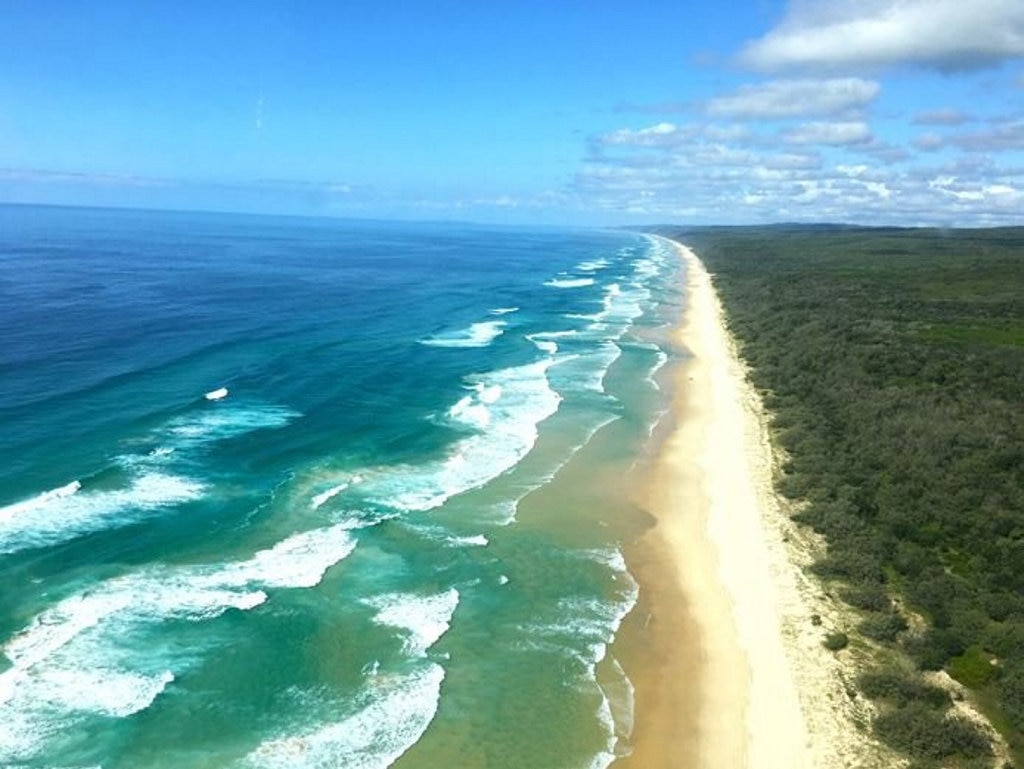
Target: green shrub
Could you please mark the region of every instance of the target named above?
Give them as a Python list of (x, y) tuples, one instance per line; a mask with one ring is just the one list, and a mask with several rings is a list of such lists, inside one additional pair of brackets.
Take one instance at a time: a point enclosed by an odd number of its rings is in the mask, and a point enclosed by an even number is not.
[(976, 689), (985, 686), (993, 677), (997, 669), (991, 662), (991, 657), (979, 645), (970, 647), (962, 654), (950, 660), (947, 666), (947, 670), (952, 677), (968, 688)]
[(940, 687), (925, 682), (919, 679), (895, 670), (878, 670), (862, 674), (857, 680), (858, 687), (865, 696), (873, 700), (880, 700), (900, 708), (912, 702), (919, 702), (930, 707), (944, 710), (950, 706), (951, 700), (948, 692)]
[(892, 603), (884, 587), (878, 583), (867, 583), (854, 588), (846, 588), (840, 592), (840, 598), (847, 603), (856, 608), (867, 611), (880, 612), (886, 612), (891, 610)]
[(936, 759), (958, 756), (969, 758), (991, 755), (992, 750), (989, 738), (975, 725), (961, 718), (953, 716), (943, 716), (940, 712), (921, 703), (911, 703), (903, 707), (894, 709), (876, 718), (874, 724), (875, 733), (887, 744), (914, 757)]
[(847, 647), (849, 643), (849, 639), (846, 633), (840, 632), (827, 634), (823, 642), (824, 647), (831, 651), (838, 651)]
[(906, 619), (900, 614), (893, 612), (887, 613), (874, 613), (866, 617), (858, 626), (858, 630), (865, 636), (874, 640), (890, 642), (895, 641), (898, 634), (906, 630), (908, 626)]

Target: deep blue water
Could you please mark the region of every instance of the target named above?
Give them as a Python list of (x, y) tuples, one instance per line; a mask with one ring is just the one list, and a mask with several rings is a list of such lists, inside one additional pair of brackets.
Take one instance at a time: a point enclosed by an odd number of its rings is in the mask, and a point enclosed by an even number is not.
[[(660, 241), (631, 233), (502, 229), (446, 224), (407, 224), (154, 212), (0, 206), (0, 668), (0, 767), (400, 766), (601, 767), (628, 748), (629, 686), (606, 649), (637, 592), (618, 551), (625, 529), (586, 523), (617, 517), (614, 500), (590, 501), (558, 478), (568, 462), (591, 462), (594, 471), (639, 447), (664, 405), (653, 375), (666, 359), (657, 336), (676, 297), (673, 253)], [(613, 426), (626, 437), (601, 454), (594, 439)]]

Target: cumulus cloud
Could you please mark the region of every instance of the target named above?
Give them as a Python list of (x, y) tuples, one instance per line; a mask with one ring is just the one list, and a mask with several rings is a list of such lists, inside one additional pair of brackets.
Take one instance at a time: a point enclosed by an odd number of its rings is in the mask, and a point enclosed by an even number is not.
[(624, 128), (603, 134), (591, 140), (592, 150), (599, 153), (605, 149), (619, 149), (644, 148), (658, 150), (670, 149), (690, 144), (696, 141), (745, 143), (754, 136), (747, 126), (731, 124), (727, 125), (694, 123), (681, 125), (665, 122), (657, 124), (640, 129)]
[(949, 141), (956, 146), (967, 151), (978, 152), (996, 152), (1012, 150), (1024, 150), (1024, 121), (1016, 121), (990, 129), (976, 132), (963, 133), (950, 137)]
[(858, 224), (940, 225), (984, 225), (1017, 223), (1024, 203), (1024, 184), (1019, 173), (993, 174), (991, 168), (917, 166), (908, 169), (872, 166), (868, 164), (823, 163), (820, 168), (770, 168), (764, 155), (745, 167), (696, 165), (683, 158), (657, 168), (638, 168), (589, 163), (576, 175), (573, 190), (589, 207), (607, 210), (611, 216), (629, 215), (642, 221), (669, 221), (719, 224), (786, 221), (848, 222)]
[(652, 126), (636, 130), (627, 128), (614, 131), (604, 134), (598, 138), (598, 144), (606, 146), (647, 147), (658, 148), (672, 146), (686, 139), (688, 131), (668, 122), (662, 122)]
[(942, 136), (934, 133), (926, 133), (918, 136), (912, 141), (913, 146), (917, 149), (922, 151), (929, 152), (940, 150), (945, 146), (945, 141)]
[(786, 131), (782, 135), (783, 141), (796, 145), (816, 145), (843, 146), (870, 143), (873, 137), (870, 128), (866, 123), (859, 121), (850, 121), (846, 122), (812, 122), (803, 124)]
[(784, 119), (798, 117), (830, 117), (866, 107), (881, 92), (878, 82), (855, 78), (777, 80), (755, 85), (745, 85), (734, 93), (714, 98), (706, 104), (706, 112), (712, 116), (739, 119)]
[(1018, 0), (822, 0), (792, 0), (787, 14), (780, 24), (763, 37), (748, 44), (741, 53), (741, 62), (756, 69), (768, 71), (808, 67), (845, 69), (872, 68), (904, 64), (916, 64), (948, 71), (994, 66), (1006, 60), (1024, 56), (1024, 2)]
[(1017, 223), (1024, 206), (1024, 169), (1006, 161), (1024, 146), (1024, 120), (990, 124), (985, 131), (946, 130), (922, 134), (902, 145), (875, 136), (867, 122), (847, 119), (767, 126), (723, 126), (698, 121), (681, 124), (658, 123), (613, 131), (591, 140), (593, 152), (575, 176), (569, 190), (582, 209), (607, 211), (610, 219), (646, 222), (741, 223), (789, 221), (849, 222), (863, 224), (974, 226)]
[(919, 125), (944, 126), (958, 126), (970, 121), (972, 118), (965, 113), (959, 110), (950, 108), (936, 110), (920, 113), (914, 117), (913, 122)]

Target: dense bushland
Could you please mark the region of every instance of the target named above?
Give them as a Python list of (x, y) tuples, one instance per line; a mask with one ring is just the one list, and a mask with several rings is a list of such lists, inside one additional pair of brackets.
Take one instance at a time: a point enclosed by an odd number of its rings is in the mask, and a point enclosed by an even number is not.
[[(660, 231), (692, 246), (707, 264), (755, 383), (773, 416), (774, 435), (788, 457), (778, 484), (781, 492), (800, 503), (799, 520), (827, 537), (827, 555), (814, 567), (864, 619), (849, 632), (901, 649), (922, 671), (944, 669), (978, 695), (1019, 755), (1024, 747), (1024, 229), (957, 231), (787, 226), (764, 228), (664, 228)], [(862, 693), (880, 703), (875, 733), (925, 766), (952, 761), (973, 767), (988, 751), (977, 728), (948, 714), (948, 702), (921, 684), (877, 670), (861, 680)], [(926, 630), (910, 630), (906, 611), (924, 617)]]

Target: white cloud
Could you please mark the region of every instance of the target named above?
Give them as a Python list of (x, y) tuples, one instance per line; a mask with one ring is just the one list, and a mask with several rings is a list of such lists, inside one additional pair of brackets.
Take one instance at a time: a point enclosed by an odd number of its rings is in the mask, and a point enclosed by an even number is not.
[(914, 139), (912, 143), (915, 148), (921, 151), (932, 152), (941, 149), (945, 146), (945, 141), (943, 137), (935, 133), (926, 133), (920, 135)]
[(860, 121), (851, 121), (847, 122), (814, 122), (806, 123), (784, 132), (781, 136), (786, 143), (797, 145), (816, 145), (843, 146), (869, 143), (872, 139), (872, 134), (868, 125)]
[(1024, 121), (1018, 121), (987, 130), (960, 134), (952, 136), (949, 141), (960, 148), (968, 151), (983, 152), (993, 152), (1011, 150), (1024, 150)]
[(693, 123), (680, 126), (665, 121), (655, 125), (639, 129), (625, 128), (603, 134), (590, 141), (595, 150), (618, 148), (622, 149), (645, 148), (660, 150), (667, 150), (700, 141), (744, 143), (754, 138), (750, 128), (742, 125), (726, 125)]
[[(1024, 120), (990, 124), (985, 132), (970, 133), (946, 129), (934, 134), (925, 133), (903, 146), (877, 138), (865, 121), (849, 120), (811, 121), (778, 130), (725, 131), (711, 123), (661, 124), (612, 132), (596, 139), (598, 149), (577, 173), (570, 190), (582, 209), (605, 211), (610, 220), (642, 222), (667, 221), (720, 224), (789, 221), (850, 222), (860, 224), (975, 226), (1019, 223), (1024, 206), (1024, 171), (998, 152), (1024, 145)], [(943, 148), (942, 156), (922, 151)], [(963, 151), (991, 147), (991, 152)]]
[(968, 69), (996, 65), (1003, 61), (1024, 56), (1024, 3), (1019, 0), (792, 0), (787, 14), (779, 26), (760, 39), (749, 43), (741, 54), (741, 62), (758, 69), (770, 71), (794, 67), (871, 68), (911, 63), (946, 70)]
[(600, 144), (608, 146), (657, 147), (671, 146), (686, 138), (688, 132), (671, 123), (663, 122), (646, 128), (635, 130), (627, 128), (618, 130), (602, 135), (599, 139)]
[(742, 119), (783, 119), (797, 117), (829, 117), (865, 107), (879, 94), (881, 88), (877, 82), (856, 78), (777, 80), (755, 85), (745, 85), (732, 94), (714, 98), (706, 104), (706, 112), (712, 116)]
[(958, 126), (970, 121), (972, 118), (965, 113), (959, 110), (951, 108), (947, 108), (921, 113), (914, 117), (913, 122), (919, 125), (948, 126)]

